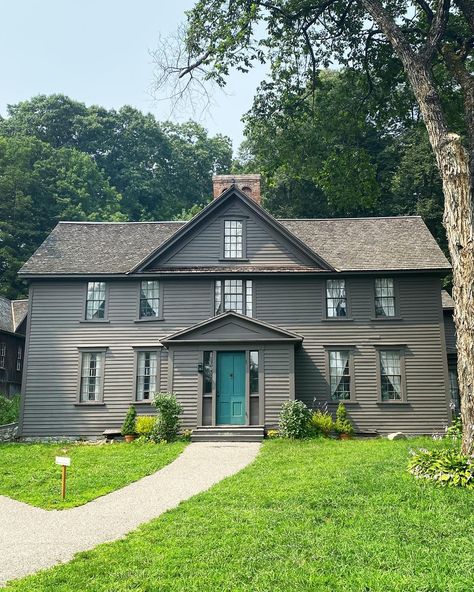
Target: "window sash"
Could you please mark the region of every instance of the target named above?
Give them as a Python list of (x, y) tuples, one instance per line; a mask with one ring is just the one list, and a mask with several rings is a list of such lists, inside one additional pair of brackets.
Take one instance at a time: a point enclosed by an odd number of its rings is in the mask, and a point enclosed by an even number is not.
[(22, 346), (18, 346), (17, 353), (16, 369), (18, 372), (21, 371), (22, 359)]
[(157, 391), (157, 370), (158, 356), (156, 351), (139, 351), (137, 354), (137, 365), (136, 388), (136, 401), (149, 401)]
[(243, 258), (243, 222), (240, 220), (224, 220), (224, 258)]
[(391, 278), (375, 278), (375, 313), (377, 317), (394, 317), (396, 313), (395, 306), (395, 297), (394, 280)]
[(327, 280), (326, 289), (327, 317), (331, 318), (342, 317), (347, 317), (347, 300), (345, 280), (341, 279), (336, 280)]
[(249, 351), (249, 387), (250, 395), (259, 395), (259, 351)]
[(158, 317), (160, 314), (160, 288), (159, 281), (154, 280), (148, 281), (142, 281), (140, 287), (140, 307), (139, 314), (140, 318), (145, 318)]
[(329, 369), (330, 391), (330, 398), (333, 400), (347, 400), (351, 399), (351, 380), (350, 357), (350, 352), (346, 350), (331, 350), (329, 353)]
[(6, 360), (6, 344), (4, 343), (3, 342), (0, 346), (0, 368), (3, 369), (5, 368)]
[(90, 320), (105, 319), (106, 293), (106, 282), (88, 282), (87, 286), (86, 305), (86, 320)]
[(401, 360), (401, 355), (400, 351), (393, 350), (379, 351), (380, 361), (381, 397), (382, 401), (401, 400), (402, 398), (402, 383)]
[(96, 402), (100, 401), (101, 397), (102, 382), (103, 376), (104, 356), (104, 352), (82, 352), (81, 359), (81, 373), (80, 396), (80, 402)]
[(227, 280), (215, 280), (215, 314), (221, 314), (225, 312), (232, 311), (249, 316), (253, 316), (253, 282), (250, 280), (231, 279)]
[(213, 351), (204, 351), (203, 358), (203, 394), (206, 396), (212, 395), (213, 389), (213, 368), (214, 364), (213, 360), (214, 356)]

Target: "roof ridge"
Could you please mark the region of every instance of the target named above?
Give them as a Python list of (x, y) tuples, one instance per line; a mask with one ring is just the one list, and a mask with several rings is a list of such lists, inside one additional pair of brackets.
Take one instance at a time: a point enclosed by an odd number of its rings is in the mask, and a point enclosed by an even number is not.
[(62, 224), (95, 225), (106, 225), (143, 224), (184, 224), (188, 221), (182, 221), (178, 220), (174, 221), (173, 220), (153, 221), (98, 221), (69, 221), (65, 220), (63, 221), (59, 221), (57, 225)]
[(323, 218), (276, 218), (277, 220), (282, 221), (329, 221), (352, 220), (373, 220), (390, 219), (413, 218), (417, 218), (422, 219), (422, 215), (402, 215), (398, 216), (372, 216), (362, 217), (364, 216), (356, 217), (345, 217)]

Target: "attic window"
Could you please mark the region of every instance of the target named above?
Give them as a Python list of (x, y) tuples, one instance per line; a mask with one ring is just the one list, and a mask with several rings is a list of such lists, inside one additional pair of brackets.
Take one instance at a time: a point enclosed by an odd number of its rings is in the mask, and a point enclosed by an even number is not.
[(224, 258), (229, 259), (242, 259), (244, 256), (244, 222), (240, 220), (231, 219), (233, 220), (224, 220)]

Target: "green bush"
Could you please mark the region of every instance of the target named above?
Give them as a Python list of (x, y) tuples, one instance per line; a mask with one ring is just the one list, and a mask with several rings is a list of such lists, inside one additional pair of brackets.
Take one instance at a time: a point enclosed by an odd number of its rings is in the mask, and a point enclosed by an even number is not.
[(136, 421), (135, 428), (137, 436), (142, 437), (149, 439), (150, 437), (156, 422), (156, 416), (146, 415), (141, 416), (137, 416)]
[(10, 398), (0, 395), (0, 425), (3, 425), (11, 423), (17, 422), (19, 418), (20, 404), (20, 395), (15, 395), (14, 397)]
[(130, 406), (126, 416), (122, 427), (121, 434), (124, 436), (132, 435), (136, 435), (136, 421), (137, 413), (134, 405)]
[(274, 429), (269, 429), (271, 430), (268, 430), (266, 435), (268, 439), (276, 439), (280, 437), (280, 434), (278, 430)]
[(157, 393), (153, 402), (159, 413), (151, 437), (156, 442), (164, 441), (169, 442), (176, 440), (180, 428), (179, 416), (182, 412), (182, 407), (173, 393)]
[(337, 433), (342, 434), (353, 435), (354, 429), (347, 415), (347, 411), (345, 406), (343, 402), (340, 402), (337, 409), (336, 414), (336, 420), (334, 424), (334, 427)]
[(312, 414), (310, 422), (310, 426), (312, 431), (314, 435), (321, 435), (325, 437), (329, 437), (329, 435), (334, 428), (334, 422), (330, 413), (326, 411), (318, 410)]
[(431, 450), (422, 449), (412, 452), (412, 456), (408, 465), (409, 472), (418, 478), (431, 480), (443, 486), (453, 486), (470, 488), (474, 488), (474, 468), (473, 459), (463, 455), (458, 449), (450, 448)]
[(446, 430), (446, 437), (451, 439), (456, 442), (460, 441), (462, 437), (462, 424), (461, 415), (457, 415), (459, 416), (454, 417), (450, 426)]
[(308, 436), (310, 432), (310, 427), (311, 413), (307, 406), (302, 401), (294, 400), (283, 403), (279, 418), (279, 431), (282, 437), (297, 439), (304, 438)]

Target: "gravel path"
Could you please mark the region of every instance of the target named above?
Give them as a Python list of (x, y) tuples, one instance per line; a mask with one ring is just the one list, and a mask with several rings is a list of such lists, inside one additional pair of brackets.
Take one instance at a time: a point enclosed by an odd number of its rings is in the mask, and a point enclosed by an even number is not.
[(256, 443), (191, 443), (176, 460), (159, 471), (121, 489), (79, 507), (60, 511), (46, 511), (0, 495), (0, 586), (11, 580), (72, 559), (75, 553), (93, 548), (99, 544), (119, 539), (142, 524), (177, 506), (181, 502), (207, 489), (224, 478), (241, 470), (256, 457), (260, 445)]

